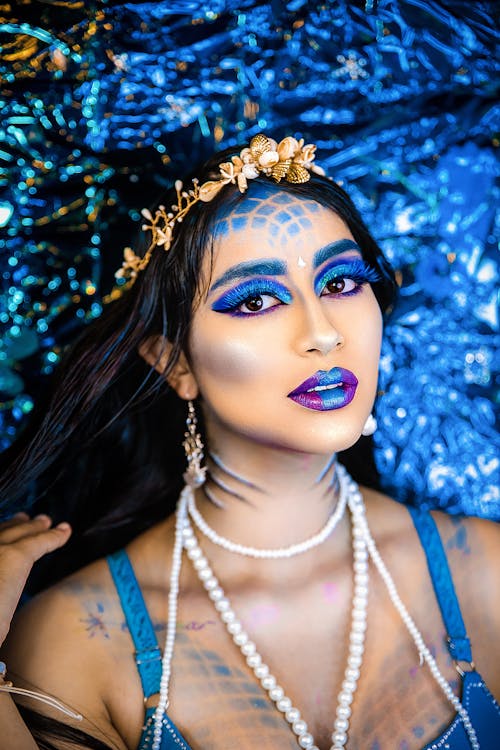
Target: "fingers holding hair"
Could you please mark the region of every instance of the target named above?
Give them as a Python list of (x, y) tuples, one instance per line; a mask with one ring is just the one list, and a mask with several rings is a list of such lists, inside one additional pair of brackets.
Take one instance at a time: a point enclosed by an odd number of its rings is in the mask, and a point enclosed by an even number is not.
[(71, 533), (71, 528), (68, 523), (64, 522), (52, 527), (51, 518), (43, 514), (32, 519), (19, 515), (0, 525), (0, 645), (6, 637), (10, 627), (10, 623), (29, 574), (34, 563), (46, 554), (50, 553), (63, 546), (69, 538)]
[(0, 546), (4, 544), (10, 544), (29, 536), (34, 536), (49, 529), (52, 523), (50, 517), (44, 514), (40, 514), (32, 518), (25, 513), (19, 513), (0, 525)]

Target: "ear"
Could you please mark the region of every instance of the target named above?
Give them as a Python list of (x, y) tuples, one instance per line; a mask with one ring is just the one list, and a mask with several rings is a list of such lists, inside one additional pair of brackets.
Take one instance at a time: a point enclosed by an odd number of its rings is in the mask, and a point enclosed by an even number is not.
[[(198, 384), (184, 352), (181, 352), (180, 356), (173, 368), (166, 377), (167, 382), (180, 398), (187, 400), (191, 400), (197, 397), (199, 392)], [(159, 335), (148, 337), (139, 347), (139, 355), (160, 374), (164, 374), (172, 348), (172, 344), (164, 336)]]

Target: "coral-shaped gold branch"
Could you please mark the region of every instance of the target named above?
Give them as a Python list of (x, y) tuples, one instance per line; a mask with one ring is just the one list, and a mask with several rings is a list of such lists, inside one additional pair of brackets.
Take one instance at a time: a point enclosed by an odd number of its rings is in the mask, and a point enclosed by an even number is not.
[(127, 278), (133, 283), (138, 275), (148, 264), (155, 246), (162, 247), (166, 252), (171, 248), (174, 225), (181, 222), (192, 206), (200, 201), (209, 202), (229, 183), (237, 185), (242, 194), (247, 190), (248, 181), (264, 174), (279, 183), (283, 179), (292, 183), (303, 183), (309, 180), (311, 171), (324, 175), (323, 170), (313, 163), (315, 156), (316, 146), (312, 144), (304, 145), (304, 140), (297, 141), (294, 137), (286, 137), (279, 143), (263, 134), (258, 134), (252, 138), (250, 145), (242, 150), (239, 155), (231, 157), (231, 161), (219, 164), (219, 178), (203, 183), (200, 187), (198, 179), (194, 179), (190, 189), (184, 190), (181, 180), (176, 181), (177, 204), (172, 205), (169, 211), (161, 204), (154, 215), (146, 208), (141, 211), (142, 215), (149, 223), (142, 226), (143, 231), (151, 231), (151, 240), (147, 250), (143, 257), (137, 256), (129, 246), (124, 251), (124, 260), (120, 269), (114, 274), (118, 278)]

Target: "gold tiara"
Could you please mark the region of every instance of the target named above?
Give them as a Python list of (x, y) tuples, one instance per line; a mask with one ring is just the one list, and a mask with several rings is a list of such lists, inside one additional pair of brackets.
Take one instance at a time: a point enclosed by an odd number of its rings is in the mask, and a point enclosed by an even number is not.
[(148, 248), (143, 257), (137, 256), (130, 247), (125, 248), (123, 266), (114, 274), (118, 278), (127, 278), (132, 284), (139, 273), (148, 265), (154, 248), (158, 246), (168, 251), (172, 243), (173, 230), (176, 224), (181, 222), (193, 205), (199, 202), (210, 202), (227, 183), (236, 184), (242, 194), (247, 190), (248, 181), (263, 175), (271, 178), (278, 183), (283, 179), (291, 183), (304, 183), (310, 180), (310, 171), (324, 175), (324, 171), (313, 163), (315, 156), (316, 146), (312, 144), (304, 145), (304, 139), (298, 140), (292, 137), (286, 137), (279, 143), (263, 134), (259, 134), (253, 137), (248, 147), (244, 148), (239, 155), (232, 156), (230, 161), (219, 164), (219, 176), (200, 185), (198, 179), (194, 178), (190, 189), (185, 190), (181, 181), (176, 181), (177, 204), (172, 205), (169, 211), (161, 204), (154, 215), (146, 208), (140, 212), (149, 223), (142, 226), (143, 231), (151, 231), (152, 237)]

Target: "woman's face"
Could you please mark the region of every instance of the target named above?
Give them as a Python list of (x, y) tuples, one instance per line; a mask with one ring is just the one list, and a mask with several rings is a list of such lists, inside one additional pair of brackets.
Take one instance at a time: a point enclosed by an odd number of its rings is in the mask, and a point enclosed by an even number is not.
[(254, 184), (237, 207), (217, 222), (213, 270), (206, 292), (194, 314), (190, 338), (191, 365), (202, 399), (208, 435), (217, 441), (217, 432), (247, 438), (254, 442), (293, 451), (328, 454), (354, 444), (373, 405), (376, 388), (382, 326), (380, 309), (368, 282), (376, 280), (376, 274), (365, 262), (347, 226), (334, 212), (309, 199), (300, 198), (270, 186)]

